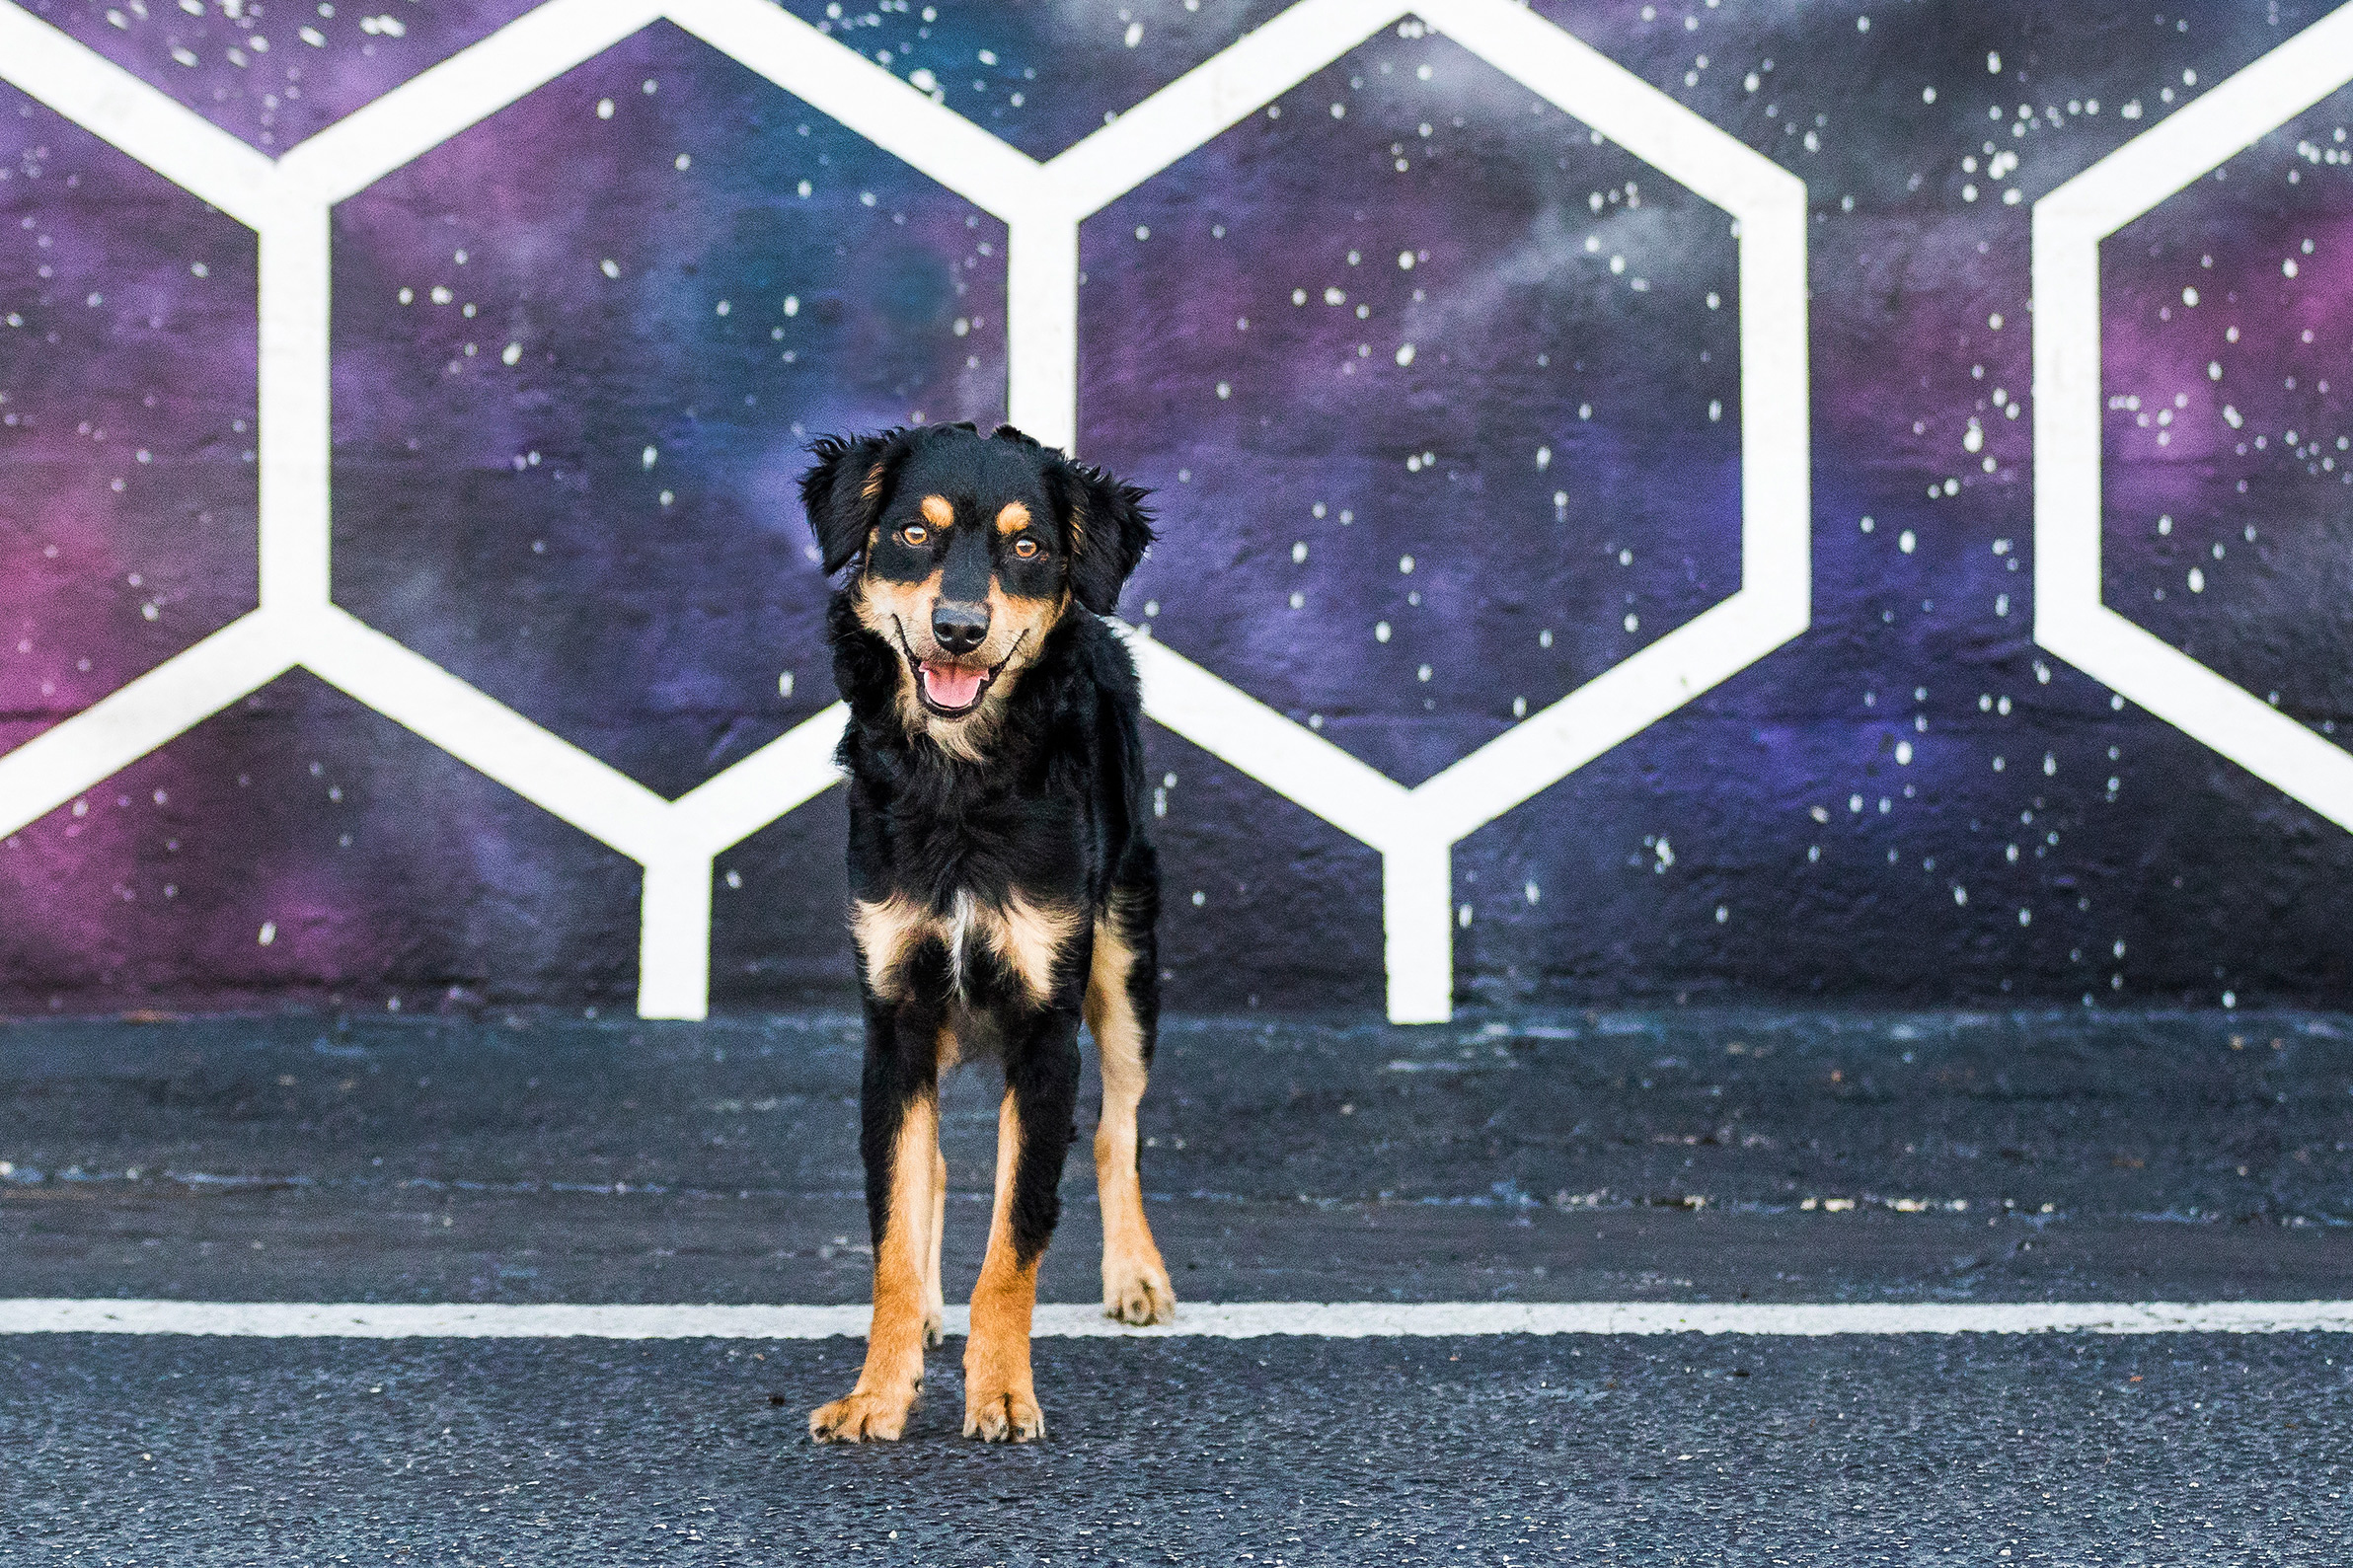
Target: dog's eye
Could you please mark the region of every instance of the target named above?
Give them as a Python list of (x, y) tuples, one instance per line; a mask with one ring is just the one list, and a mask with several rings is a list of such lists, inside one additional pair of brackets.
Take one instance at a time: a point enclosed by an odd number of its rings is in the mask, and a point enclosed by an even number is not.
[(920, 525), (912, 525), (900, 530), (900, 539), (908, 545), (917, 546), (924, 544), (928, 539), (929, 529)]
[(1013, 550), (1017, 557), (1025, 560), (1033, 558), (1039, 553), (1039, 547), (1033, 539), (1022, 538), (1014, 543)]

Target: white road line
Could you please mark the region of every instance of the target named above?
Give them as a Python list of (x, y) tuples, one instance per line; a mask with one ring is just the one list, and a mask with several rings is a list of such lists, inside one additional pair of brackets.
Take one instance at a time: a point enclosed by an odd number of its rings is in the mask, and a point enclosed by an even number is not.
[[(1182, 1305), (1176, 1324), (1139, 1330), (1108, 1320), (1093, 1305), (1040, 1305), (1033, 1330), (1040, 1337), (1247, 1338), (1286, 1335), (1333, 1338), (1480, 1336), (1501, 1334), (1647, 1335), (1681, 1333), (1787, 1336), (2074, 1332), (2098, 1334), (2353, 1332), (2353, 1301), (2185, 1303), (1777, 1304), (1580, 1303), (1553, 1304), (1211, 1303)], [(52, 1332), (385, 1339), (404, 1338), (814, 1339), (864, 1336), (869, 1315), (865, 1307), (672, 1305), (408, 1305), (0, 1299), (0, 1335)], [(949, 1308), (949, 1333), (966, 1333), (966, 1309)]]

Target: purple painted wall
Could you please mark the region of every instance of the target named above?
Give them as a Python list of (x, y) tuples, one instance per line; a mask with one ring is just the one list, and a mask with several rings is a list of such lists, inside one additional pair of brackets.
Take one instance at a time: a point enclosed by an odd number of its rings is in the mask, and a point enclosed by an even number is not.
[[(2033, 647), (2028, 219), (2032, 200), (2321, 14), (2320, 5), (1544, 3), (1537, 8), (1808, 182), (1816, 610), (1811, 632), (1457, 847), (1458, 991), (1483, 1003), (1722, 998), (2353, 1005), (2353, 838)], [(1085, 224), (1080, 422), (1085, 453), (1157, 489), (1166, 539), (1123, 605), (1156, 635), (1404, 783), (1416, 782), (1716, 602), (1739, 584), (1738, 287), (1726, 216), (1437, 37), (1410, 26), (1380, 36)], [(660, 793), (688, 789), (830, 702), (816, 573), (790, 485), (815, 431), (1004, 413), (1003, 226), (676, 30), (657, 25), (342, 203), (335, 226), (335, 546), (339, 602)], [(636, 866), (299, 673), (235, 706), (0, 847), (0, 1007), (20, 1010), (481, 1000), (625, 1007), (636, 978)], [(247, 232), (12, 90), (0, 87), (0, 745), (31, 737), (255, 602), (255, 248)], [(2348, 720), (2353, 531), (2353, 93), (2338, 94), (2106, 243), (2107, 602), (2325, 734)], [(1172, 1002), (1183, 1008), (1379, 1006), (1379, 864), (1374, 853), (1160, 730)], [(936, 3), (797, 11), (1033, 156), (1055, 153), (1281, 9), (1276, 3)], [(510, 4), (88, 6), (38, 0), (30, 8), (265, 150), (278, 152), (513, 17)], [(720, 1006), (846, 996), (838, 797), (825, 796), (721, 858), (714, 972)]]

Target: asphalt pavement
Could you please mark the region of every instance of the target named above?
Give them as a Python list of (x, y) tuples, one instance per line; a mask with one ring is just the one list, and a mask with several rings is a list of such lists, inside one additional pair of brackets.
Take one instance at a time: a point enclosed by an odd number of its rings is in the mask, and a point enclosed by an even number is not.
[[(933, 1354), (929, 1400), (898, 1447), (813, 1449), (804, 1413), (854, 1378), (857, 1341), (278, 1340), (37, 1334), (0, 1337), (0, 1561), (100, 1563), (1175, 1562), (2345, 1563), (2353, 1335), (1307, 1338), (1039, 1341), (1045, 1443), (1005, 1451), (963, 1441), (955, 1342)], [(1508, 1017), (1420, 1030), (1321, 1020), (1176, 1020), (1144, 1110), (1146, 1200), (1183, 1300), (1971, 1302), (2353, 1298), (2353, 1020), (2316, 1015), (1881, 1015), (1690, 1011)], [(676, 1024), (495, 1015), (469, 1018), (42, 1020), (0, 1029), (0, 1296), (247, 1301), (849, 1303), (868, 1289), (855, 1133), (857, 1025), (837, 1016)], [(994, 1095), (975, 1068), (949, 1088), (949, 1289), (969, 1288), (984, 1237)], [(1095, 1293), (1093, 1178), (1080, 1146), (1042, 1294), (1082, 1302)]]

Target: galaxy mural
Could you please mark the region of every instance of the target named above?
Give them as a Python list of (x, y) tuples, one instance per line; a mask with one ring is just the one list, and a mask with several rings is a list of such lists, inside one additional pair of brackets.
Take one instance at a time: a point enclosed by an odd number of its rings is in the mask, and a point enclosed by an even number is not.
[[(1540, 0), (1533, 8), (1806, 184), (1814, 590), (1810, 630), (1455, 846), (1455, 995), (1462, 1006), (1776, 1002), (2124, 1007), (2353, 1006), (2353, 836), (2033, 644), (2032, 203), (2327, 13), (2310, 0), (2110, 5)], [(1080, 230), (1079, 447), (1155, 491), (1164, 539), (1121, 606), (1134, 626), (1404, 785), (1418, 783), (1718, 603), (1741, 582), (1740, 250), (1727, 214), (1408, 15), (1086, 220)], [(662, 797), (679, 796), (829, 705), (823, 597), (792, 484), (816, 432), (1007, 414), (1006, 225), (679, 28), (656, 22), (337, 204), (332, 221), (334, 602)], [(190, 729), (0, 845), (0, 1008), (19, 1012), (275, 1006), (631, 1008), (638, 982), (638, 865), (299, 669)], [(0, 85), (0, 746), (22, 744), (230, 622), (257, 602), (257, 250), (253, 233), (16, 89)], [(2103, 244), (2105, 603), (2323, 736), (2353, 742), (2353, 91), (2340, 91)], [(1155, 729), (1170, 1002), (1190, 1009), (1380, 1008), (1384, 984), (1380, 856), (1237, 770)], [(1032, 158), (1057, 154), (1284, 10), (1281, 0), (897, 0), (866, 6), (795, 0), (793, 12)], [(526, 3), (22, 0), (23, 7), (273, 158), (514, 19)], [(848, 1001), (840, 803), (829, 791), (719, 856), (713, 882), (712, 1005), (752, 1008)]]

